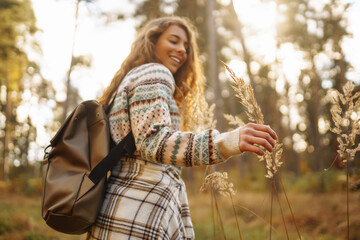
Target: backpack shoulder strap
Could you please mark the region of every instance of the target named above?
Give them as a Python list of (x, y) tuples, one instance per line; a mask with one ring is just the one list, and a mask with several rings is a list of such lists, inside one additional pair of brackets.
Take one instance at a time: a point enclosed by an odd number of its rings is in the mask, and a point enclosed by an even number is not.
[(116, 90), (113, 94), (113, 95), (110, 100), (108, 104), (106, 106), (104, 103), (103, 107), (106, 114), (107, 115), (109, 114), (111, 109), (116, 97), (117, 93), (117, 92)]
[[(106, 177), (107, 172), (113, 168), (119, 160), (123, 157), (126, 152), (131, 156), (132, 156), (136, 149), (134, 137), (131, 130), (116, 146), (112, 147), (110, 153), (101, 161), (100, 161), (90, 173), (89, 178), (94, 184), (98, 183), (105, 175)], [(108, 115), (111, 109), (116, 97), (117, 91), (115, 91), (108, 105), (103, 106), (105, 111), (106, 115)]]
[(127, 153), (131, 156), (132, 156), (136, 149), (135, 142), (132, 132), (130, 131), (121, 142), (117, 144), (103, 160), (96, 165), (94, 169), (90, 172), (89, 177), (90, 180), (95, 184), (99, 182), (107, 173), (118, 161), (120, 159), (124, 156), (125, 153)]

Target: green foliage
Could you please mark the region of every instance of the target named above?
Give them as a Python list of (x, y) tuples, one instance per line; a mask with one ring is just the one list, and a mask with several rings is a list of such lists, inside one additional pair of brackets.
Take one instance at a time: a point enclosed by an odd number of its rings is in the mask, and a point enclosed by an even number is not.
[(317, 192), (319, 188), (319, 176), (314, 174), (315, 173), (306, 173), (301, 176), (296, 178), (293, 183), (288, 189), (295, 192)]
[(2, 122), (0, 129), (0, 137), (1, 141), (0, 152), (0, 180), (8, 179), (11, 174), (12, 165), (15, 160), (19, 162), (22, 166), (29, 167), (30, 165), (28, 155), (31, 143), (35, 142), (37, 135), (37, 130), (30, 115), (24, 116), (24, 114), (18, 115), (19, 111), (19, 107), (30, 108), (30, 98), (32, 106), (39, 104), (46, 104), (50, 99), (54, 99), (55, 94), (51, 84), (44, 79), (40, 73), (39, 65), (29, 60), (27, 54), (27, 49), (31, 48), (34, 51), (40, 52), (39, 46), (32, 36), (37, 30), (35, 17), (30, 0), (17, 1), (15, 0), (8, 0), (0, 3), (0, 95), (1, 99), (0, 104), (0, 115)]
[(47, 236), (40, 233), (35, 232), (31, 231), (31, 232), (26, 233), (24, 237), (24, 240), (40, 240), (53, 239), (55, 238), (47, 238)]
[[(342, 1), (337, 0), (321, 3), (315, 8), (314, 1), (292, 0), (278, 0), (279, 8), (286, 24), (279, 24), (277, 28), (277, 37), (278, 45), (287, 44), (292, 44), (295, 49), (303, 53), (302, 61), (308, 65), (302, 69), (298, 78), (297, 93), (304, 96), (304, 101), (299, 101), (296, 106), (302, 118), (302, 122), (307, 124), (305, 133), (308, 144), (313, 146), (314, 150), (306, 158), (311, 160), (313, 170), (322, 171), (326, 165), (325, 159), (331, 159), (333, 154), (330, 150), (331, 144), (325, 144), (326, 150), (321, 142), (326, 139), (330, 142), (334, 142), (335, 136), (320, 133), (318, 123), (320, 118), (331, 121), (329, 101), (325, 100), (329, 90), (322, 86), (324, 81), (330, 82), (333, 87), (339, 90), (346, 80), (346, 73), (350, 70), (349, 65), (345, 58), (341, 43), (344, 38), (349, 36), (347, 25), (347, 16), (348, 4)], [(326, 64), (318, 64), (317, 59), (321, 55), (326, 56)], [(309, 24), (313, 24), (314, 28), (310, 29)], [(297, 128), (298, 134), (302, 134)]]
[[(341, 191), (345, 190), (345, 183), (346, 177), (342, 171), (336, 170), (331, 170), (329, 171), (320, 173), (312, 172), (307, 172), (300, 175), (296, 175), (291, 173), (287, 173), (283, 174), (285, 180), (284, 185), (285, 183), (285, 189), (292, 192), (303, 193), (309, 192), (310, 193), (318, 193), (319, 191), (330, 192), (334, 192)], [(325, 189), (321, 189), (320, 178), (324, 178)]]
[(6, 210), (0, 208), (0, 209), (3, 214), (1, 215), (0, 216), (0, 236), (7, 233), (15, 231), (20, 231), (28, 229), (30, 225), (28, 218), (25, 216), (21, 216), (17, 214), (11, 215), (13, 214), (7, 213), (9, 214), (3, 212)]
[(39, 240), (43, 239), (52, 240), (77, 240), (84, 239), (84, 235), (80, 236), (74, 235), (68, 235), (57, 232), (48, 227), (41, 216), (41, 201), (39, 196), (35, 196), (29, 197), (22, 194), (13, 194), (15, 193), (8, 194), (1, 192), (2, 194), (0, 201), (0, 240), (16, 240), (20, 239)]
[(13, 193), (18, 194), (25, 196), (38, 196), (41, 194), (42, 188), (42, 179), (40, 178), (29, 178), (28, 176), (24, 175), (20, 175), (16, 177), (13, 177), (9, 180), (5, 181), (0, 181), (0, 192), (5, 194), (9, 193)]
[[(327, 170), (329, 171), (317, 172), (309, 171), (298, 174), (280, 169), (281, 174), (283, 181), (284, 187), (287, 192), (298, 193), (313, 193), (326, 192), (324, 193), (340, 192), (345, 190), (346, 182), (346, 176), (344, 170), (333, 169)], [(228, 172), (230, 182), (234, 184), (234, 190), (241, 192), (244, 191), (248, 191), (256, 193), (261, 193), (268, 192), (269, 188), (269, 181), (265, 178), (264, 163), (260, 162), (256, 159), (247, 159), (250, 161), (238, 160), (239, 161), (243, 161), (241, 168), (242, 174), (240, 171), (240, 167), (230, 161), (217, 167), (216, 171), (223, 172)], [(187, 185), (187, 191), (192, 194), (194, 194), (198, 192), (204, 180), (205, 168), (198, 168), (194, 169), (186, 168), (182, 171), (182, 176)], [(324, 179), (325, 188), (321, 189), (320, 178)]]
[(1, 158), (0, 179), (6, 178), (8, 174), (9, 157), (10, 143), (12, 143), (14, 139), (13, 133), (16, 125), (16, 110), (19, 104), (21, 94), (23, 90), (22, 79), (28, 67), (29, 62), (26, 54), (24, 48), (32, 44), (30, 36), (36, 32), (35, 17), (30, 0), (18, 1), (9, 1), (4, 5), (0, 5), (0, 80), (1, 94), (5, 93), (5, 96), (1, 96), (5, 101), (0, 101), (0, 112), (1, 116), (5, 117), (5, 126), (0, 127), (0, 132), (3, 137), (2, 141)]
[(16, 193), (22, 194), (28, 196), (38, 196), (40, 193), (41, 195), (42, 187), (42, 182), (41, 178), (33, 179), (28, 179), (22, 176), (10, 180), (11, 181), (12, 191)]
[(4, 218), (4, 216), (0, 215), (0, 235), (10, 231), (13, 227), (12, 228), (10, 221), (9, 223), (8, 219)]

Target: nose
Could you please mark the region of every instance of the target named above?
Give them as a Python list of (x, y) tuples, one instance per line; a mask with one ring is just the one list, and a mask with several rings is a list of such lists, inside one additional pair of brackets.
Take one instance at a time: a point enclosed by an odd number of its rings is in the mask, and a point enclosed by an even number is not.
[(186, 53), (186, 49), (184, 45), (185, 44), (179, 44), (178, 49), (177, 47), (177, 52), (181, 54), (182, 54)]

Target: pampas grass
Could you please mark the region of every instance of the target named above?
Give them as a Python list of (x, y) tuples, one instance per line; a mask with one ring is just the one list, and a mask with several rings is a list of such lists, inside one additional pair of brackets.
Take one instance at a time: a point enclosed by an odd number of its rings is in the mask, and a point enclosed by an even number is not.
[(360, 92), (358, 92), (353, 95), (353, 93), (355, 86), (351, 81), (348, 81), (343, 88), (343, 94), (337, 91), (336, 92), (337, 97), (333, 97), (333, 106), (331, 110), (332, 119), (336, 127), (329, 129), (338, 135), (337, 140), (339, 145), (339, 149), (337, 151), (341, 159), (341, 163), (345, 165), (347, 162), (355, 156), (356, 152), (360, 150), (360, 144), (356, 145), (355, 141), (356, 137), (360, 134), (360, 128), (359, 119), (353, 119), (352, 116), (356, 109), (359, 108), (360, 102)]
[[(349, 161), (353, 160), (355, 155), (360, 149), (360, 144), (356, 145), (355, 140), (360, 133), (360, 127), (359, 120), (355, 112), (359, 108), (360, 102), (360, 92), (353, 93), (355, 86), (352, 81), (348, 81), (343, 87), (343, 93), (336, 91), (336, 97), (333, 98), (333, 106), (331, 110), (332, 119), (335, 125), (335, 127), (329, 130), (338, 135), (337, 140), (340, 148), (336, 151), (340, 157), (340, 163), (346, 166), (346, 185), (347, 207), (347, 239), (350, 239), (349, 206)], [(352, 117), (354, 113), (354, 117)]]
[[(233, 189), (233, 185), (228, 179), (228, 173), (226, 172), (221, 173), (219, 172), (214, 172), (206, 176), (203, 184), (200, 189), (201, 192), (204, 192), (206, 190), (210, 190), (212, 194), (212, 199), (214, 200), (217, 214), (220, 220), (220, 224), (224, 238), (226, 238), (225, 233), (222, 222), (221, 217), (216, 198), (215, 191), (226, 197), (230, 197), (232, 204), (233, 210), (235, 217), (240, 240), (242, 239), (242, 237), (239, 224), (238, 219), (233, 200), (233, 196), (235, 195), (235, 190)], [(215, 225), (214, 223), (214, 227), (215, 229)]]
[[(250, 84), (248, 84), (241, 78), (237, 77), (233, 70), (226, 64), (222, 62), (229, 74), (234, 83), (232, 87), (235, 92), (235, 95), (238, 99), (240, 104), (242, 104), (245, 108), (246, 114), (250, 122), (254, 122), (258, 124), (264, 124), (264, 118), (260, 107), (255, 98), (253, 89)], [(283, 163), (281, 160), (283, 150), (282, 148), (282, 144), (276, 142), (272, 153), (265, 151), (265, 154), (262, 156), (258, 156), (260, 161), (265, 161), (266, 165), (267, 172), (265, 177), (271, 179), (278, 170), (278, 169)], [(224, 115), (225, 119), (228, 120), (229, 124), (236, 126), (241, 126), (245, 124), (239, 117), (235, 116), (228, 115)]]
[(201, 193), (207, 189), (212, 188), (217, 191), (222, 195), (228, 197), (235, 194), (235, 192), (233, 188), (233, 184), (228, 180), (228, 173), (226, 172), (220, 173), (222, 172), (213, 172), (205, 177), (203, 184), (200, 189)]
[[(249, 120), (258, 124), (264, 124), (264, 118), (260, 107), (255, 98), (253, 89), (251, 85), (246, 83), (242, 78), (237, 77), (233, 70), (226, 64), (221, 61), (225, 67), (234, 83), (232, 87), (235, 92), (235, 95), (238, 99), (240, 104), (242, 104), (245, 108), (246, 114)], [(271, 180), (272, 184), (271, 199), (271, 206), (270, 223), (272, 223), (272, 214), (273, 198), (274, 190), (276, 195), (277, 193), (274, 182), (274, 175), (277, 174), (290, 211), (292, 216), (293, 221), (297, 231), (300, 240), (301, 238), (290, 203), (287, 196), (279, 171), (279, 167), (284, 163), (281, 160), (283, 149), (282, 144), (276, 141), (275, 146), (272, 153), (264, 149), (265, 153), (263, 156), (258, 156), (260, 159), (260, 161), (265, 161), (266, 165), (266, 173), (265, 177)], [(240, 126), (244, 124), (239, 118), (226, 115), (225, 117), (231, 125), (236, 125), (236, 120)], [(285, 229), (288, 238), (288, 234), (284, 218), (282, 215)], [(270, 224), (270, 240), (271, 238), (271, 234), (272, 224)], [(279, 200), (277, 195), (278, 202), (281, 210), (281, 205)]]

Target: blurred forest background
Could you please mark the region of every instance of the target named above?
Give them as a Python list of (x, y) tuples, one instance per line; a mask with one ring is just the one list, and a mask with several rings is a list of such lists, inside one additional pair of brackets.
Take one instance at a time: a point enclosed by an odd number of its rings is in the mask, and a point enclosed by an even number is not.
[[(192, 20), (198, 31), (198, 42), (207, 80), (206, 97), (210, 103), (215, 103), (215, 115), (218, 130), (225, 131), (231, 128), (222, 114), (231, 114), (247, 121), (244, 110), (235, 97), (230, 80), (219, 60), (226, 62), (242, 77), (253, 86), (257, 100), (264, 114), (265, 122), (275, 130), (284, 146), (282, 175), (303, 239), (345, 239), (346, 211), (346, 174), (337, 157), (338, 146), (335, 135), (328, 130), (334, 126), (330, 111), (335, 90), (342, 92), (342, 86), (348, 81), (354, 81), (358, 92), (360, 81), (360, 62), (349, 54), (359, 53), (360, 37), (360, 23), (349, 22), (355, 8), (360, 11), (359, 3), (354, 0), (183, 0), (126, 0), (129, 8), (102, 10), (102, 0), (49, 0), (53, 6), (66, 2), (73, 11), (72, 35), (63, 36), (71, 41), (72, 48), (62, 48), (62, 38), (56, 44), (57, 48), (69, 52), (69, 64), (59, 83), (45, 76), (41, 60), (42, 44), (37, 39), (44, 29), (38, 27), (32, 0), (0, 0), (0, 235), (0, 239), (83, 239), (83, 236), (67, 236), (56, 233), (44, 225), (40, 215), (41, 167), (43, 150), (66, 116), (84, 98), (79, 92), (88, 90), (77, 83), (79, 76), (93, 68), (95, 60), (89, 55), (77, 54), (76, 47), (83, 44), (78, 34), (83, 26), (80, 20), (85, 14), (104, 26), (120, 22), (125, 24), (130, 21), (137, 30), (150, 19), (166, 15), (185, 16)], [(217, 171), (228, 171), (230, 181), (234, 183), (237, 194), (235, 200), (244, 239), (268, 239), (269, 197), (269, 183), (265, 176), (265, 167), (252, 154), (244, 154), (216, 167)], [(197, 239), (212, 239), (211, 203), (208, 194), (199, 192), (204, 176), (205, 168), (183, 169), (183, 177), (186, 182)], [(349, 162), (350, 214), (350, 239), (360, 239), (360, 176), (360, 162), (357, 156)], [(231, 206), (226, 198), (221, 198), (221, 209), (229, 239), (238, 239)], [(274, 210), (274, 226), (273, 239), (284, 239), (280, 213)], [(92, 98), (97, 98), (106, 84), (102, 83)], [(290, 228), (290, 239), (298, 239), (294, 229)], [(285, 210), (285, 220), (291, 223), (289, 212)], [(352, 119), (358, 119), (359, 109), (352, 114)], [(266, 14), (272, 14), (272, 19), (263, 21)], [(122, 32), (123, 37), (133, 38), (132, 34)], [(246, 6), (251, 4), (256, 9), (250, 12)], [(118, 45), (120, 49), (130, 47)], [(115, 64), (120, 67), (121, 59)], [(354, 34), (358, 34), (356, 43)]]

